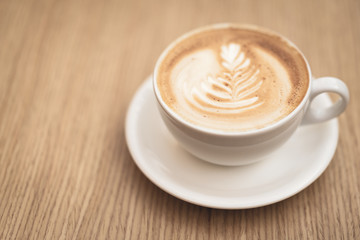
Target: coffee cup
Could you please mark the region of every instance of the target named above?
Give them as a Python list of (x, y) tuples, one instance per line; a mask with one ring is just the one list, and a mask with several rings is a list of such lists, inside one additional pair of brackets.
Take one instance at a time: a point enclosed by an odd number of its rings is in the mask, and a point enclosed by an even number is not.
[[(153, 87), (161, 117), (170, 132), (184, 149), (198, 158), (216, 164), (230, 166), (244, 165), (267, 159), (274, 151), (282, 146), (301, 125), (321, 123), (336, 117), (344, 111), (349, 101), (349, 92), (346, 84), (337, 78), (331, 77), (314, 78), (307, 60), (299, 49), (289, 40), (277, 33), (257, 26), (225, 23), (203, 27), (185, 34), (177, 39), (164, 50), (156, 63), (153, 75)], [(340, 98), (329, 107), (321, 108), (312, 106), (312, 102), (320, 93), (336, 93)]]

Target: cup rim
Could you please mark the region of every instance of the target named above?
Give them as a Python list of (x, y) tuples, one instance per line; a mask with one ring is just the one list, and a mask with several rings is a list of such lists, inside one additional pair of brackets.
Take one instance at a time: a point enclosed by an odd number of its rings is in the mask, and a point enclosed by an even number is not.
[[(162, 109), (166, 112), (168, 116), (185, 126), (197, 132), (215, 136), (235, 137), (252, 136), (264, 133), (270, 132), (284, 125), (284, 124), (292, 119), (305, 107), (309, 97), (311, 89), (312, 76), (310, 67), (308, 62), (301, 50), (290, 40), (282, 35), (276, 32), (260, 26), (250, 24), (230, 23), (217, 23), (200, 27), (185, 33), (173, 41), (165, 48), (156, 62), (152, 77), (153, 91), (154, 89), (155, 96)], [(212, 29), (216, 29), (231, 28), (237, 28), (253, 30), (256, 30), (280, 37), (281, 39), (285, 41), (299, 53), (305, 62), (307, 68), (309, 81), (307, 90), (303, 98), (296, 108), (286, 116), (277, 121), (276, 122), (262, 128), (243, 131), (225, 131), (196, 125), (186, 120), (170, 108), (163, 100), (157, 85), (157, 80), (156, 78), (159, 66), (170, 50), (174, 48), (177, 44), (188, 37), (200, 32)]]

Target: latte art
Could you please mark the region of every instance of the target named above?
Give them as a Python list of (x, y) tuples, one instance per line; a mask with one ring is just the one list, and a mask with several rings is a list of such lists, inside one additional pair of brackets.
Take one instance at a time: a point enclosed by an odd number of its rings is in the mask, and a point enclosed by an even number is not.
[(224, 69), (220, 73), (215, 76), (208, 76), (200, 82), (200, 87), (193, 87), (190, 91), (188, 88), (186, 79), (180, 80), (184, 82), (183, 94), (186, 96), (188, 102), (192, 105), (204, 111), (231, 114), (231, 113), (235, 114), (253, 108), (260, 106), (263, 102), (259, 100), (259, 96), (247, 97), (258, 91), (262, 84), (262, 80), (259, 79), (259, 69), (251, 63), (250, 59), (246, 57), (244, 52), (241, 52), (241, 45), (232, 43), (231, 44), (222, 46), (220, 55), (222, 60), (221, 64)]
[(181, 38), (171, 45), (160, 58), (155, 69), (154, 76), (160, 97), (166, 106), (174, 113), (187, 122), (201, 127), (225, 131), (247, 131), (265, 127), (278, 121), (291, 113), (300, 103), (304, 97), (308, 88), (309, 80), (306, 62), (298, 50), (283, 38), (264, 30), (249, 27), (223, 26), (224, 27), (207, 28), (193, 32)]

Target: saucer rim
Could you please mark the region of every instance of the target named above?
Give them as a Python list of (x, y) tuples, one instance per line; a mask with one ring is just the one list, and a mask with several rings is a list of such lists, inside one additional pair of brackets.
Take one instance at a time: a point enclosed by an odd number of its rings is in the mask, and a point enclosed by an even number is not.
[[(136, 104), (144, 91), (147, 91), (147, 85), (151, 84), (151, 75), (138, 87), (130, 102), (127, 110), (125, 124), (125, 135), (128, 148), (131, 155), (136, 165), (147, 178), (158, 187), (164, 191), (177, 198), (196, 205), (217, 209), (248, 209), (261, 207), (273, 204), (282, 201), (291, 197), (302, 191), (310, 185), (317, 179), (318, 179), (327, 168), (332, 160), (337, 148), (339, 133), (338, 119), (336, 118), (329, 121), (332, 123), (318, 123), (321, 124), (329, 124), (329, 128), (333, 128), (334, 140), (331, 142), (332, 146), (328, 147), (329, 151), (325, 151), (321, 162), (322, 162), (318, 169), (311, 171), (313, 172), (312, 176), (308, 178), (301, 184), (297, 183), (298, 186), (293, 192), (292, 189), (283, 191), (282, 195), (278, 195), (272, 199), (261, 199), (254, 203), (249, 204), (239, 203), (217, 202), (202, 200), (197, 197), (190, 196), (179, 189), (184, 187), (164, 181), (160, 178), (159, 178), (143, 164), (141, 159), (142, 157), (138, 150), (140, 150), (136, 143), (136, 134), (131, 133), (132, 126), (136, 127), (135, 125), (138, 121), (131, 121), (136, 117), (134, 109), (140, 107)], [(331, 101), (328, 95), (327, 96), (328, 101)], [(176, 185), (175, 188), (171, 185)]]

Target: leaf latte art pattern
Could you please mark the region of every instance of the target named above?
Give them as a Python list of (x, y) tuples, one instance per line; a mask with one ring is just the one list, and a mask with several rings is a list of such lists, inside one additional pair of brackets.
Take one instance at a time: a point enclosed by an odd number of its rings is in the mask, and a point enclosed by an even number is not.
[(220, 56), (222, 61), (221, 64), (223, 71), (215, 76), (211, 75), (210, 74), (197, 85), (196, 85), (189, 91), (186, 86), (184, 86), (185, 94), (188, 102), (199, 109), (211, 113), (235, 114), (246, 110), (255, 108), (263, 104), (255, 93), (259, 90), (263, 82), (258, 77), (260, 70), (252, 64), (250, 59), (246, 57), (245, 53), (241, 51), (241, 46), (238, 44), (231, 43), (227, 45), (221, 46)]

